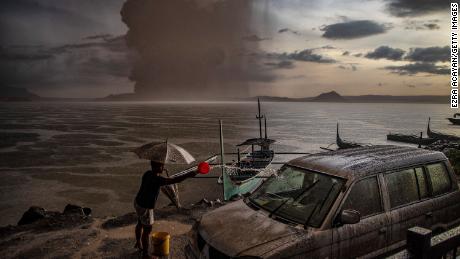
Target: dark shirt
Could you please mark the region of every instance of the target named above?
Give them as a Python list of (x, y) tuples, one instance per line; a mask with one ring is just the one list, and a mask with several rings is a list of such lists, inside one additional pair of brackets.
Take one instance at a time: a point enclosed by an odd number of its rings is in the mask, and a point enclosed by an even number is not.
[(155, 174), (150, 171), (144, 173), (142, 178), (142, 182), (139, 190), (136, 197), (136, 201), (139, 206), (145, 208), (154, 208), (159, 195), (160, 190), (161, 186), (166, 185), (163, 177)]
[(161, 186), (179, 183), (180, 182), (188, 177), (196, 174), (196, 172), (192, 172), (178, 177), (172, 178), (166, 178), (156, 174), (151, 171), (146, 171), (142, 178), (142, 182), (139, 190), (136, 197), (136, 203), (141, 207), (150, 209), (154, 209), (156, 202), (158, 198)]

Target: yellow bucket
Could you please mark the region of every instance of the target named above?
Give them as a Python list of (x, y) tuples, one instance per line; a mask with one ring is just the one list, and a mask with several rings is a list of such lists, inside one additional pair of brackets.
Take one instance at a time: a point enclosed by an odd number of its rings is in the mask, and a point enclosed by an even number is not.
[(169, 233), (165, 232), (155, 232), (151, 234), (151, 239), (153, 247), (153, 255), (158, 256), (168, 256), (170, 251), (169, 242), (170, 244), (170, 237)]

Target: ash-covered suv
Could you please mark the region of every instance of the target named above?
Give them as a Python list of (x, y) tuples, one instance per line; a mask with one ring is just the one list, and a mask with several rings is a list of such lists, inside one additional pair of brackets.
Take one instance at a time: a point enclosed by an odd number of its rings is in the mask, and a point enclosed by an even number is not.
[(371, 146), (344, 150), (320, 153), (303, 157), (290, 161), (281, 168), (277, 176), (272, 176), (247, 198), (226, 205), (204, 215), (191, 234), (191, 239), (187, 249), (187, 255), (191, 258), (337, 258), (375, 257), (400, 248), (405, 245), (406, 230), (414, 226), (420, 226), (436, 230), (444, 230), (460, 222), (460, 193), (456, 178), (448, 161), (442, 153), (413, 148), (397, 146)]

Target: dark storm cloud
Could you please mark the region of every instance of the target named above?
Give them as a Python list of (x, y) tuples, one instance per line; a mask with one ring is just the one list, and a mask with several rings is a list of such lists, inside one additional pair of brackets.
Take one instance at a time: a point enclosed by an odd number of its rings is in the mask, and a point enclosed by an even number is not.
[(393, 74), (394, 73), (401, 75), (413, 75), (421, 73), (425, 73), (439, 75), (445, 75), (450, 74), (450, 71), (448, 67), (444, 66), (438, 66), (432, 63), (428, 63), (416, 62), (418, 63), (413, 63), (405, 65), (397, 66), (389, 66), (385, 67), (386, 70), (390, 70)]
[(284, 53), (280, 55), (280, 58), (284, 59), (288, 59), (298, 61), (306, 62), (323, 63), (336, 63), (337, 61), (328, 57), (322, 56), (324, 55), (314, 53), (314, 49), (305, 49), (305, 50), (293, 52), (294, 53)]
[(0, 15), (0, 44), (8, 45), (15, 44), (61, 44), (65, 42), (69, 42), (76, 41), (87, 35), (105, 33), (114, 33), (119, 34), (123, 33), (123, 27), (120, 20), (119, 11), (124, 0), (100, 0), (96, 1), (90, 0), (4, 0), (1, 2)]
[(273, 62), (266, 62), (265, 65), (273, 68), (282, 69), (289, 69), (294, 68), (294, 65), (292, 61), (283, 60), (285, 61)]
[(439, 23), (440, 21), (439, 20), (419, 21), (414, 20), (410, 20), (405, 22), (405, 29), (408, 30), (439, 30), (440, 28)]
[(420, 87), (428, 87), (434, 85), (431, 83), (422, 83), (418, 82), (417, 85), (411, 84), (412, 83), (403, 82), (403, 84), (407, 87), (412, 88), (416, 88), (417, 86)]
[(244, 55), (240, 53), (256, 53), (260, 42), (262, 38), (254, 34), (252, 27), (253, 16), (252, 1), (242, 0), (226, 0), (222, 1), (206, 0), (193, 1), (185, 0), (127, 0), (121, 11), (123, 21), (129, 28), (127, 40), (129, 45), (139, 53), (140, 58), (134, 67), (132, 78), (135, 82), (135, 89), (136, 93), (159, 98), (166, 97), (198, 98), (233, 96), (247, 96), (249, 92), (249, 83), (254, 82), (269, 82), (275, 79), (256, 56)]
[(35, 50), (35, 47), (31, 52), (30, 48), (26, 49), (25, 49), (21, 47), (14, 47), (10, 49), (9, 49), (2, 47), (0, 49), (0, 60), (3, 61), (35, 61), (51, 59), (54, 56), (46, 51)]
[(396, 48), (392, 48), (387, 46), (380, 46), (373, 51), (366, 54), (365, 57), (371, 59), (385, 59), (399, 61), (397, 60), (402, 60), (402, 58), (405, 52), (404, 50)]
[(387, 0), (387, 7), (389, 11), (392, 15), (400, 17), (411, 16), (416, 16), (423, 15), (435, 12), (446, 11), (444, 12), (449, 12), (450, 8), (450, 0)]
[(281, 28), (283, 29), (279, 29), (278, 32), (279, 34), (280, 32), (280, 34), (289, 32), (296, 35), (300, 35), (301, 34), (297, 31), (287, 28)]
[(101, 41), (97, 41), (69, 44), (65, 44), (54, 48), (50, 48), (49, 52), (60, 53), (71, 51), (77, 49), (81, 49), (96, 48), (100, 47), (114, 52), (127, 52), (126, 41), (126, 36), (122, 35), (123, 36), (119, 36), (111, 37), (113, 36), (103, 37), (98, 37), (98, 39), (104, 39)]
[(21, 13), (33, 15), (33, 14), (40, 13), (43, 15), (52, 16), (50, 17), (56, 16), (65, 17), (72, 20), (77, 19), (84, 23), (93, 22), (93, 21), (83, 16), (78, 14), (56, 6), (52, 4), (47, 4), (46, 1), (24, 0), (2, 0), (2, 8), (0, 9), (0, 13), (5, 14), (21, 14)]
[(345, 63), (340, 65), (339, 64), (338, 68), (345, 70), (357, 71), (358, 69), (355, 63)]
[(101, 39), (106, 40), (111, 38), (113, 36), (110, 34), (100, 34), (98, 35), (94, 35), (85, 37), (84, 39), (87, 40), (97, 40)]
[(424, 24), (424, 27), (430, 30), (436, 30), (440, 29), (440, 26), (438, 24), (432, 23), (428, 23), (430, 24)]
[(439, 47), (417, 48), (412, 48), (406, 56), (405, 59), (407, 60), (419, 62), (446, 62), (450, 61), (450, 50), (449, 46), (444, 46), (446, 47)]
[(31, 89), (39, 88), (43, 90), (54, 88), (58, 88), (62, 90), (79, 86), (91, 87), (105, 82), (109, 78), (124, 78), (129, 77), (135, 55), (127, 48), (124, 37), (111, 37), (103, 41), (95, 42), (91, 44), (84, 43), (78, 44), (70, 44), (51, 48), (47, 48), (40, 46), (21, 46), (5, 47), (0, 50), (0, 80), (4, 86), (19, 87), (23, 87)]
[(374, 35), (384, 33), (389, 29), (389, 27), (370, 20), (361, 20), (357, 21), (350, 21), (332, 24), (325, 26), (320, 30), (324, 31), (322, 37), (332, 39), (352, 39), (365, 37)]

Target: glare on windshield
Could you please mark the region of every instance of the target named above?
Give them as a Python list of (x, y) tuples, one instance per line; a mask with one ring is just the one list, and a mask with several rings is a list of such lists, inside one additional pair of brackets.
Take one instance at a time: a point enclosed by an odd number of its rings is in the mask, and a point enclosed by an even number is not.
[(271, 213), (294, 222), (315, 227), (319, 227), (324, 219), (344, 184), (345, 180), (328, 175), (289, 166), (282, 167), (277, 176), (269, 179), (250, 196), (250, 200), (257, 205), (265, 209)]

